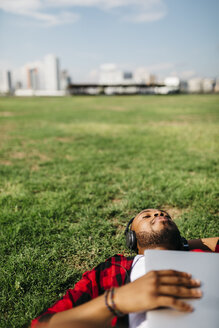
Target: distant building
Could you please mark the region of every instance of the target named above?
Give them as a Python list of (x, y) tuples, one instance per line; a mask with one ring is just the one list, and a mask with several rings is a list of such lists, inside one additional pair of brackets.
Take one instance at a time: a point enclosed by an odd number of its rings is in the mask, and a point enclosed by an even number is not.
[[(60, 74), (59, 59), (54, 55), (48, 55), (41, 61), (37, 61), (28, 63), (21, 67), (13, 71), (14, 81), (14, 89), (17, 90), (23, 89), (21, 90), (39, 91), (48, 91), (44, 94), (48, 94), (48, 92), (52, 95), (55, 92), (60, 90), (61, 78)], [(64, 81), (62, 82), (68, 85), (71, 81), (67, 82), (67, 76), (63, 76)], [(28, 91), (25, 93), (28, 95), (32, 93)], [(38, 96), (39, 92), (36, 92), (34, 94)], [(20, 94), (20, 92), (16, 93), (14, 94)]]
[(180, 92), (183, 93), (188, 93), (188, 82), (185, 80), (181, 80), (180, 83)]
[(33, 62), (30, 62), (19, 68), (14, 70), (13, 75), (13, 83), (15, 90), (20, 88), (32, 90), (43, 89), (44, 87), (44, 70), (43, 65), (41, 61), (37, 61)]
[(215, 82), (214, 80), (209, 78), (205, 78), (204, 80), (203, 78), (202, 84), (202, 88), (204, 93), (212, 93), (214, 90)]
[(219, 93), (219, 79), (216, 79), (214, 88), (214, 92)]
[(169, 87), (179, 88), (180, 84), (180, 79), (177, 77), (168, 77), (164, 79), (164, 84)]
[(126, 80), (132, 80), (133, 78), (133, 73), (131, 72), (124, 72), (123, 75), (123, 79)]
[(203, 92), (202, 79), (200, 78), (193, 78), (188, 81), (188, 92), (191, 93), (201, 93)]
[(117, 69), (117, 66), (114, 64), (103, 64), (105, 65), (101, 65), (100, 70), (99, 84), (110, 85), (117, 85), (122, 83), (123, 79), (123, 74), (121, 70)]
[(147, 82), (148, 85), (153, 84), (153, 85), (158, 83), (158, 81), (156, 75), (152, 74), (149, 74)]
[(124, 72), (123, 73), (122, 80), (122, 84), (132, 84), (133, 82), (133, 73), (131, 72), (126, 71)]
[(99, 84), (101, 83), (95, 84), (86, 84), (80, 83), (82, 84), (73, 84), (69, 85), (68, 89), (68, 93), (72, 95), (104, 95), (102, 94), (109, 95), (130, 95), (143, 94), (170, 93), (168, 92), (163, 92), (166, 90), (162, 89), (165, 85), (161, 84), (149, 85), (136, 83), (128, 84), (122, 83), (124, 84)]
[(210, 78), (193, 78), (188, 81), (188, 92), (191, 93), (210, 93), (214, 92), (215, 86), (215, 80), (214, 80)]
[(168, 77), (164, 79), (164, 86), (162, 87), (156, 88), (156, 93), (159, 94), (167, 94), (178, 93), (180, 90), (180, 79), (177, 77)]
[(18, 89), (14, 91), (15, 96), (29, 97), (27, 96), (52, 96), (61, 97), (66, 95), (66, 92), (63, 90), (42, 90), (24, 89)]
[(20, 81), (16, 81), (15, 87), (15, 91), (17, 89), (22, 89), (22, 82)]
[(118, 67), (114, 64), (103, 64), (105, 65), (101, 65), (100, 70), (99, 80), (99, 84), (104, 85), (127, 85), (132, 84), (134, 83), (133, 74), (131, 71), (123, 71), (117, 68)]
[(27, 85), (29, 90), (30, 89), (37, 90), (39, 87), (38, 77), (38, 73), (37, 68), (31, 68), (27, 70), (27, 76), (28, 74), (27, 81), (28, 79)]
[(26, 89), (28, 86), (28, 68), (24, 66), (21, 67), (13, 70), (13, 79), (12, 83), (15, 90), (19, 89), (24, 88)]
[(45, 89), (48, 90), (60, 90), (60, 74), (59, 59), (54, 55), (47, 55), (44, 59), (44, 65), (45, 83)]
[(71, 79), (67, 71), (68, 70), (63, 70), (62, 72), (61, 70), (60, 79), (60, 89), (62, 90), (66, 90), (69, 86), (71, 83)]
[(8, 94), (12, 93), (12, 85), (11, 72), (6, 70), (2, 70), (4, 71), (0, 71), (0, 94)]

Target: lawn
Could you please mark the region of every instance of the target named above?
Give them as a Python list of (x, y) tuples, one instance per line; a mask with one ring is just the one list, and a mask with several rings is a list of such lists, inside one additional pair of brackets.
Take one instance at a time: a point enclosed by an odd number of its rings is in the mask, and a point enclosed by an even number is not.
[(178, 95), (174, 96), (80, 97), (52, 98), (0, 98), (0, 284), (1, 288), (0, 301), (0, 327), (27, 327), (31, 320), (65, 293), (66, 289), (72, 287), (84, 271), (92, 267), (115, 253), (128, 253), (125, 247), (123, 232), (128, 220), (143, 208), (159, 207), (168, 210), (173, 216), (186, 238), (216, 236), (219, 231), (219, 224), (217, 203), (218, 189), (218, 129), (219, 95)]

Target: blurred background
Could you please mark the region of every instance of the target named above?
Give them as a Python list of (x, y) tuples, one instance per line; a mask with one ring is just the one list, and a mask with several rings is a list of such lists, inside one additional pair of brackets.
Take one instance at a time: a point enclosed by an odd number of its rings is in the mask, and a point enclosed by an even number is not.
[(0, 328), (14, 327), (19, 328), (29, 327), (31, 321), (74, 286), (85, 270), (89, 270), (115, 253), (130, 254), (125, 245), (124, 230), (129, 220), (144, 208), (161, 208), (167, 210), (177, 223), (183, 236), (188, 239), (217, 236), (219, 231), (218, 202), (218, 165), (219, 161), (218, 142), (219, 74), (219, 0), (0, 0), (0, 184)]
[(164, 94), (180, 92), (199, 93), (219, 92), (219, 22), (218, 18), (219, 4), (217, 0), (182, 1), (177, 0), (44, 0), (0, 0), (0, 90), (0, 94), (31, 95), (65, 95), (67, 91), (73, 94), (139, 94), (153, 93)]

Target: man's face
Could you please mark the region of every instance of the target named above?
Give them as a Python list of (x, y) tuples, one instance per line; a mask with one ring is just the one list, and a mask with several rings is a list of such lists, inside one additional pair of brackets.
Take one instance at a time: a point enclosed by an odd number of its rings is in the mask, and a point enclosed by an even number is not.
[(136, 216), (132, 224), (131, 229), (135, 231), (136, 233), (141, 232), (147, 232), (149, 233), (154, 231), (158, 232), (164, 229), (168, 229), (168, 227), (175, 225), (170, 216), (168, 213), (162, 210), (152, 209), (145, 209)]
[(139, 213), (135, 218), (132, 223), (131, 230), (135, 231), (137, 239), (137, 243), (139, 250), (161, 247), (169, 249), (181, 249), (181, 238), (180, 233), (176, 225), (173, 221), (170, 216), (166, 211), (154, 209), (146, 209)]

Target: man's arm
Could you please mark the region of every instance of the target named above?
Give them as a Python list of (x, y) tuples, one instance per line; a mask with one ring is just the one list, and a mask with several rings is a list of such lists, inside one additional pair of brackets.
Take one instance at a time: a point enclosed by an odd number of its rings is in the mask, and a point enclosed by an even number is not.
[(48, 328), (70, 328), (74, 327), (75, 328), (96, 328), (111, 327), (111, 321), (113, 317), (112, 313), (108, 310), (105, 304), (104, 295), (102, 295), (86, 303), (67, 311), (58, 313), (53, 316), (49, 322)]
[(191, 250), (196, 249), (200, 249), (206, 251), (210, 251), (215, 252), (219, 251), (217, 250), (219, 243), (219, 237), (213, 237), (209, 238), (204, 238), (188, 240), (189, 248)]
[[(161, 270), (159, 271), (152, 271), (140, 278), (129, 284), (116, 288), (114, 301), (116, 306), (116, 309), (125, 314), (132, 312), (146, 311), (160, 307), (170, 307), (180, 311), (189, 312), (193, 310), (189, 304), (181, 300), (183, 298), (201, 298), (201, 292), (196, 288), (200, 286), (200, 281), (192, 279), (191, 275), (181, 272), (170, 270)], [(105, 303), (105, 295), (101, 295), (95, 299), (77, 307), (64, 312), (58, 313), (53, 316), (49, 322), (48, 328), (68, 328), (72, 327), (77, 328), (97, 328), (110, 327), (110, 322), (113, 318), (113, 314), (108, 309)], [(110, 296), (107, 301), (110, 306), (113, 306)]]
[(31, 322), (31, 328), (47, 326), (50, 321), (55, 314), (62, 312), (66, 312), (70, 309), (75, 308), (84, 304), (104, 293), (105, 290), (113, 286), (116, 287), (125, 284), (125, 280), (128, 275), (128, 270), (130, 270), (132, 265), (133, 257), (126, 257), (118, 254), (111, 257), (90, 271), (84, 273), (81, 280), (77, 282), (73, 289), (69, 289), (61, 300), (60, 300), (53, 305), (42, 314)]

